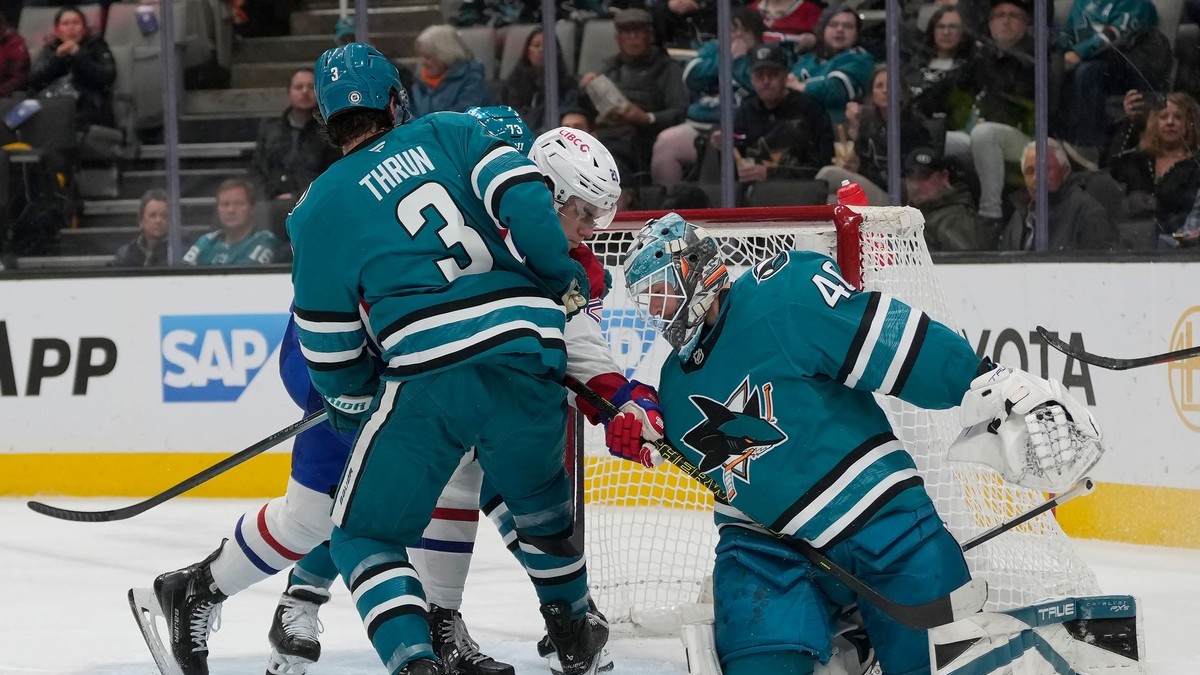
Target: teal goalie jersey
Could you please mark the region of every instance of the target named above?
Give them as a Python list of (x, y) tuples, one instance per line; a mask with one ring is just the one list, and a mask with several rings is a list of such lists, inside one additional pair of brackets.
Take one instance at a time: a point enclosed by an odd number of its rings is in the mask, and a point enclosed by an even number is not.
[(384, 378), (406, 379), (435, 372), (468, 361), (514, 355), (537, 359), (552, 372), (566, 367), (562, 332), (566, 315), (559, 299), (577, 274), (578, 265), (568, 256), (568, 246), (540, 172), (523, 155), (487, 134), (474, 117), (439, 112), (369, 139), (336, 163), (314, 182), (287, 220), (294, 249), (293, 274), (296, 322), (302, 347), (317, 389), (328, 397), (367, 394), (374, 381), (374, 362), (365, 345), (372, 336), (378, 343), (386, 368)]
[(702, 469), (724, 484), (730, 503), (716, 505), (718, 526), (748, 526), (747, 516), (775, 531), (805, 539), (817, 547), (828, 547), (852, 534), (876, 514), (929, 503), (913, 460), (896, 437), (872, 392), (893, 395), (924, 408), (945, 409), (959, 404), (981, 363), (964, 338), (945, 326), (894, 298), (875, 292), (854, 292), (842, 279), (834, 261), (814, 252), (788, 252), (761, 263), (738, 279), (722, 297), (717, 323), (706, 329), (687, 363), (672, 355), (663, 366), (660, 389), (668, 439)]

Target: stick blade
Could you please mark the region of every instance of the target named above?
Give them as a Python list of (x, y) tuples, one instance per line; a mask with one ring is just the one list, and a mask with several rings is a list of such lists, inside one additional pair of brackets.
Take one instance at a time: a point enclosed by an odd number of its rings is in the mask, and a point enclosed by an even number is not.
[(31, 500), (27, 502), (27, 507), (39, 514), (62, 520), (77, 522), (107, 522), (122, 519), (121, 517), (114, 517), (121, 511), (81, 511), (66, 509)]

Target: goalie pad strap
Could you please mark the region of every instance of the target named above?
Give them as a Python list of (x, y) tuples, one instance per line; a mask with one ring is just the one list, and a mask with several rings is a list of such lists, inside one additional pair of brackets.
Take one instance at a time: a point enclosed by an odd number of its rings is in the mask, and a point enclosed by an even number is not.
[(1137, 601), (1130, 596), (1095, 596), (1048, 601), (1002, 613), (981, 613), (929, 631), (931, 664), (936, 675), (997, 675), (1014, 672), (1023, 675), (1059, 675), (1064, 673), (1129, 675), (1144, 674), (1144, 644), (1139, 623)]

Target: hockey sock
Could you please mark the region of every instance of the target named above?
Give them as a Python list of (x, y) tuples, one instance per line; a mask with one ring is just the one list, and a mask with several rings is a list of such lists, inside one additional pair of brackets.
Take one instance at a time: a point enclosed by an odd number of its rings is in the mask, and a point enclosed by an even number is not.
[(248, 512), (239, 518), (232, 538), (211, 566), (214, 582), (225, 595), (231, 596), (293, 565), (312, 549), (328, 539), (332, 524), (329, 518), (331, 500), (329, 496), (306, 487), (291, 479), (284, 496), (273, 499), (262, 507)]
[(440, 495), (430, 521), (417, 544), (409, 550), (411, 561), (420, 574), (428, 601), (441, 607), (456, 610), (461, 609), (463, 594), (478, 528), (480, 489), (482, 478), (482, 470), (478, 462), (472, 459), (474, 453), (468, 453)]
[(422, 583), (408, 560), (404, 547), (369, 538), (348, 536), (339, 528), (335, 528), (329, 544), (332, 557), (364, 622), (368, 637), (389, 673), (395, 672), (403, 663), (420, 658), (435, 658), (430, 641)]

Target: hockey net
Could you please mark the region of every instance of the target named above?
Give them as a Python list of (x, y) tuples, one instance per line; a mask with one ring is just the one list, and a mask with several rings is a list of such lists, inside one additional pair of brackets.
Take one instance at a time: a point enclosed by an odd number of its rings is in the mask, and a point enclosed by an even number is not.
[[(668, 464), (652, 471), (608, 455), (601, 429), (588, 425), (582, 434), (585, 457), (585, 528), (591, 592), (611, 622), (632, 622), (652, 632), (674, 632), (680, 624), (711, 613), (709, 590), (716, 538), (710, 493)], [(680, 214), (720, 240), (733, 278), (757, 262), (784, 250), (816, 250), (836, 258), (848, 282), (894, 296), (956, 328), (923, 239), (923, 219), (917, 210), (905, 207), (815, 207), (685, 211)], [(1046, 495), (1009, 485), (989, 468), (946, 461), (946, 449), (961, 430), (955, 410), (925, 411), (896, 399), (877, 396), (907, 450), (913, 455), (939, 513), (960, 543), (1042, 502)], [(989, 581), (988, 610), (1013, 608), (1054, 596), (1099, 593), (1094, 574), (1077, 555), (1052, 515), (1046, 514), (967, 553), (971, 574)], [(627, 248), (646, 219), (662, 213), (621, 213), (610, 228), (597, 232), (589, 244), (613, 277), (613, 288), (605, 302), (601, 327), (627, 377), (657, 385), (659, 369), (671, 348), (639, 319), (624, 289), (621, 267)]]

